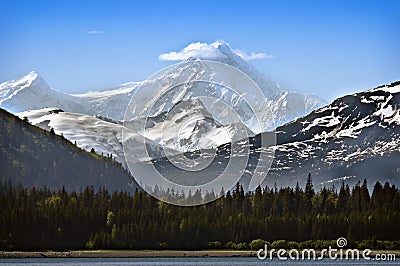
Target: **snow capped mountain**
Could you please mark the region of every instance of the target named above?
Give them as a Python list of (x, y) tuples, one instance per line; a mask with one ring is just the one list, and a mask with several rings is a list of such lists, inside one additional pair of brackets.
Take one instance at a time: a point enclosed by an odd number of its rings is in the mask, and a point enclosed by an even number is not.
[[(220, 40), (210, 44), (205, 44), (198, 49), (194, 56), (190, 57), (189, 60), (197, 59), (217, 61), (225, 64), (229, 65), (238, 69), (250, 77), (261, 89), (264, 93), (267, 98), (272, 97), (280, 91), (280, 87), (273, 81), (265, 75), (257, 70), (245, 60), (240, 56), (232, 50), (226, 42)], [(209, 51), (210, 47), (213, 47), (212, 52)]]
[(70, 112), (85, 114), (95, 116), (101, 116), (110, 118), (116, 120), (122, 120), (125, 109), (130, 99), (130, 94), (140, 82), (132, 82), (121, 85), (114, 89), (101, 92), (90, 92), (82, 94), (78, 94), (72, 95), (63, 93), (50, 88), (44, 79), (37, 73), (33, 71), (23, 77), (0, 84), (0, 107), (13, 112), (20, 112), (29, 110), (33, 110), (50, 107), (55, 107)]
[[(223, 41), (217, 41), (210, 44), (201, 43), (191, 44), (183, 49), (179, 58), (186, 55), (191, 56), (186, 60), (191, 61), (198, 59), (216, 61), (236, 68), (248, 76), (258, 85), (265, 97), (263, 101), (257, 98), (251, 99), (260, 110), (264, 109), (266, 114), (272, 111), (273, 119), (276, 125), (281, 125), (303, 115), (307, 114), (313, 110), (326, 104), (322, 99), (314, 95), (286, 91), (281, 88), (273, 81), (262, 73), (257, 70), (245, 60), (231, 49), (228, 44)], [(177, 74), (187, 76), (185, 73), (186, 69), (179, 69), (188, 66), (193, 67), (193, 64), (182, 64), (177, 66), (164, 76), (172, 81)], [(188, 69), (196, 74), (195, 79), (212, 80), (213, 71), (200, 71), (200, 65), (198, 70)], [(185, 93), (180, 92), (181, 99), (187, 99), (196, 93), (187, 88)], [(231, 96), (231, 105), (239, 107), (245, 104)], [(225, 94), (225, 101), (229, 103), (229, 96)], [(233, 79), (234, 77), (226, 76), (221, 79)], [(216, 89), (216, 95), (224, 95)], [(271, 120), (271, 117), (262, 119)], [(252, 130), (256, 130), (249, 125)], [(221, 72), (217, 73), (222, 76)], [(264, 128), (267, 130), (272, 128)]]
[(17, 112), (54, 106), (79, 113), (87, 113), (88, 110), (82, 102), (76, 101), (75, 97), (57, 91), (50, 88), (44, 79), (35, 72), (33, 71), (21, 78), (0, 84), (0, 107), (1, 107), (12, 112)]

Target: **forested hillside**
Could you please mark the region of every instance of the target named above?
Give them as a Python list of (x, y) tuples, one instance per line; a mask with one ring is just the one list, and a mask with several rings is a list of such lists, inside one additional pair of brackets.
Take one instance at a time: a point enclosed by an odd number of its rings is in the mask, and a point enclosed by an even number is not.
[(122, 190), (127, 191), (134, 191), (137, 186), (131, 181), (133, 180), (129, 173), (118, 163), (111, 158), (107, 158), (82, 150), (61, 136), (55, 135), (53, 131), (48, 132), (36, 127), (1, 109), (0, 110), (0, 177), (4, 180), (10, 179), (15, 184), (19, 183), (28, 187), (47, 187), (53, 189), (60, 189), (63, 187), (68, 191), (79, 191), (83, 189), (87, 186), (93, 186), (97, 188), (105, 187), (110, 191)]

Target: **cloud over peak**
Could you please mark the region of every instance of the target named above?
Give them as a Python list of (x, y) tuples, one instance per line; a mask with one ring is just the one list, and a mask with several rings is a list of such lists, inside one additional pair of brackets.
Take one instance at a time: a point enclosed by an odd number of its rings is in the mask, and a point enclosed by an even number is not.
[(213, 60), (222, 56), (223, 52), (227, 50), (234, 53), (242, 58), (246, 60), (263, 59), (272, 58), (275, 56), (264, 53), (257, 52), (250, 52), (250, 53), (237, 49), (231, 49), (228, 44), (222, 41), (217, 41), (212, 43), (204, 43), (198, 42), (192, 43), (188, 45), (184, 48), (177, 52), (171, 52), (160, 54), (159, 59), (166, 61), (176, 61), (185, 60), (190, 57)]

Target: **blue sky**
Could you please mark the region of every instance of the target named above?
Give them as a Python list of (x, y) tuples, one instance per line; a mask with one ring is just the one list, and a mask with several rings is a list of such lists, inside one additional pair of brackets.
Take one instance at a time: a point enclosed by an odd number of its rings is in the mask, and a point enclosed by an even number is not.
[(331, 1), (206, 1), (60, 1), (0, 0), (0, 82), (21, 76), (32, 70), (38, 71), (52, 87), (70, 94), (92, 90), (103, 90), (125, 82), (142, 80), (174, 62), (158, 60), (159, 54), (180, 50), (190, 43), (199, 41), (209, 43), (223, 39), (232, 47), (248, 52), (259, 52), (275, 55), (271, 58), (250, 61), (254, 66), (288, 90), (313, 92), (329, 101), (344, 94), (370, 88), (400, 79), (400, 15), (400, 1)]

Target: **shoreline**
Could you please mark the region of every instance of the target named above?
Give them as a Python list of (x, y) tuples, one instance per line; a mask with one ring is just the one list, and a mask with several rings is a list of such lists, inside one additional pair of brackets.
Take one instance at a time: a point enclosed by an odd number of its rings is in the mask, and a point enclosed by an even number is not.
[(213, 257), (257, 257), (256, 251), (218, 250), (201, 250), (197, 251), (175, 250), (75, 250), (73, 251), (0, 251), (0, 258), (161, 258), (161, 257), (165, 258), (196, 257), (200, 258)]
[[(196, 258), (219, 257), (252, 257), (257, 258), (257, 251), (242, 250), (202, 250), (196, 251), (174, 250), (75, 250), (71, 251), (0, 251), (0, 259), (46, 258), (182, 258), (189, 257)], [(394, 254), (396, 258), (400, 258), (400, 250), (373, 250), (370, 255), (374, 256), (377, 254)], [(275, 253), (273, 257), (277, 257)]]

